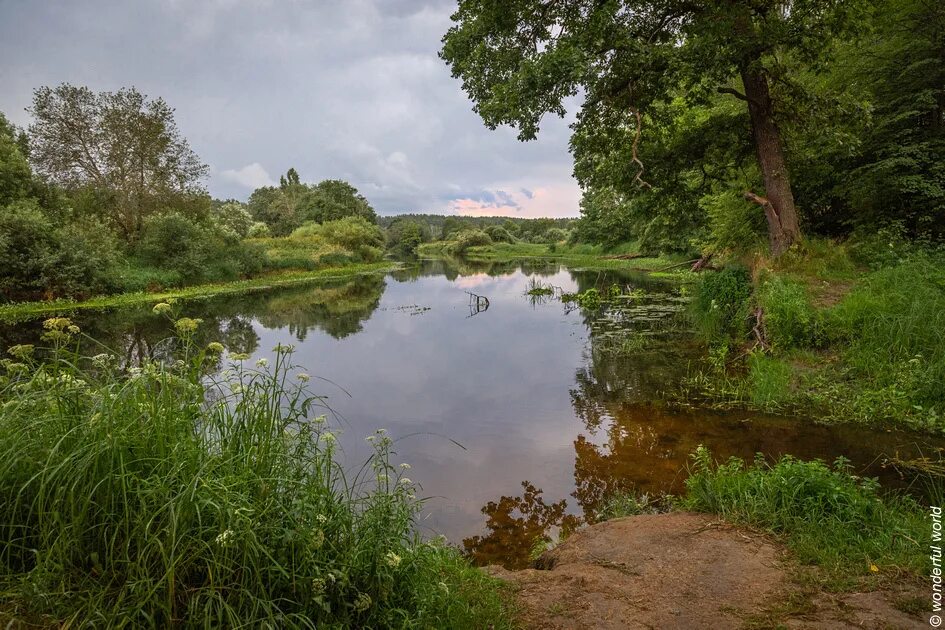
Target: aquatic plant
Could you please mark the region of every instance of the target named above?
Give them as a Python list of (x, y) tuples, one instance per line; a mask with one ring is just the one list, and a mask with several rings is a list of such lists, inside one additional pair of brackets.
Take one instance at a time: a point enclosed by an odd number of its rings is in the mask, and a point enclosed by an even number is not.
[[(90, 358), (80, 352), (81, 332), (66, 318), (47, 319), (44, 336), (49, 349), (18, 347), (0, 377), (0, 613), (46, 625), (171, 627), (507, 627), (503, 600), (491, 579), (474, 569), (452, 547), (420, 541), (412, 525), (421, 505), (416, 486), (395, 463), (392, 441), (383, 431), (369, 437), (375, 452), (362, 469), (352, 476), (338, 462), (338, 443), (317, 397), (306, 390), (307, 375), (293, 379), (292, 348), (279, 345), (270, 363), (250, 367), (214, 344), (197, 347), (193, 330), (202, 324), (161, 307), (168, 317), (177, 317), (181, 359), (171, 363), (148, 362), (124, 371), (107, 351)], [(221, 361), (225, 367), (221, 377), (205, 378), (205, 363)]]

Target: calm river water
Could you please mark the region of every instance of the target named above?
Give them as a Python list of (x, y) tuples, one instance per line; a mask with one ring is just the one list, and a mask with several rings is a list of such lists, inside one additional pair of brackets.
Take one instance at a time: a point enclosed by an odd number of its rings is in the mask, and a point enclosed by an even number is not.
[[(329, 398), (347, 465), (358, 467), (371, 452), (363, 438), (384, 427), (396, 441), (397, 461), (411, 464), (410, 478), (420, 483), (427, 501), (421, 524), (423, 535), (443, 534), (481, 561), (521, 566), (536, 532), (557, 526), (564, 515), (592, 516), (603, 495), (618, 487), (650, 492), (680, 490), (688, 455), (700, 444), (708, 445), (718, 457), (792, 454), (829, 460), (845, 455), (859, 469), (895, 484), (894, 472), (881, 467), (882, 456), (939, 446), (909, 434), (816, 425), (805, 419), (771, 417), (756, 413), (669, 408), (658, 401), (699, 363), (704, 352), (682, 318), (686, 289), (639, 275), (582, 271), (546, 263), (462, 265), (428, 261), (391, 274), (190, 302), (184, 305), (185, 315), (203, 318), (203, 341), (221, 340), (231, 351), (271, 358), (278, 343), (295, 345), (294, 362), (313, 375), (312, 390)], [(145, 307), (74, 315), (82, 330), (132, 363), (143, 357), (162, 357), (171, 326)], [(526, 295), (530, 280), (537, 280), (568, 292), (615, 284), (638, 293), (593, 313), (569, 307), (553, 297), (539, 298)], [(0, 327), (0, 346), (38, 339), (38, 321)], [(477, 311), (466, 291), (488, 297), (489, 309)]]

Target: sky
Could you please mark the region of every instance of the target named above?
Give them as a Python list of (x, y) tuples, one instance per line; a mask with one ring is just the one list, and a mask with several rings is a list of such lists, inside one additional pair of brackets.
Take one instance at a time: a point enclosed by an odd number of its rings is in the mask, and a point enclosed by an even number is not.
[(568, 151), (569, 121), (548, 116), (537, 141), (520, 143), (513, 128), (487, 129), (437, 53), (455, 4), (454, 0), (0, 0), (0, 110), (14, 123), (25, 127), (34, 88), (67, 82), (101, 91), (133, 86), (150, 97), (163, 97), (176, 111), (177, 125), (210, 170), (206, 185), (213, 197), (246, 199), (255, 187), (273, 184), (291, 166), (308, 182), (343, 178), (359, 188), (379, 213), (430, 212), (446, 214), (576, 217), (580, 195)]

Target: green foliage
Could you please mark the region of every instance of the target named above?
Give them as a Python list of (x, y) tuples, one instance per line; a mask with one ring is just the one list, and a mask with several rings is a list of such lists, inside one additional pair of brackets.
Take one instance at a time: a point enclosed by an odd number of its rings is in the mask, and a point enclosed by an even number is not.
[(247, 232), (247, 238), (267, 238), (271, 236), (271, 232), (268, 225), (260, 221), (256, 221), (251, 224)]
[(873, 387), (880, 390), (904, 391), (909, 404), (920, 414), (937, 417), (945, 415), (945, 390), (940, 386), (945, 380), (945, 261), (941, 255), (918, 254), (899, 265), (872, 273), (835, 307), (826, 314), (832, 339), (849, 344), (843, 356), (859, 379), (867, 378)]
[[(181, 360), (178, 364), (150, 362), (125, 370), (109, 352), (87, 358), (74, 349), (79, 331), (64, 317), (46, 321), (44, 339), (53, 346), (49, 359), (41, 363), (24, 351), (0, 375), (0, 496), (0, 606), (19, 617), (80, 626), (296, 627), (510, 627), (509, 616), (496, 582), (471, 567), (452, 547), (420, 541), (413, 527), (421, 504), (392, 451), (392, 441), (381, 430), (371, 437), (376, 451), (359, 475), (349, 476), (337, 461), (336, 437), (319, 414), (320, 400), (305, 389), (306, 375), (294, 375), (290, 348), (277, 348), (272, 368), (251, 369), (217, 343), (198, 348), (193, 341), (201, 321), (182, 317), (173, 321), (179, 336), (172, 344)], [(207, 378), (208, 366), (229, 363), (228, 378)], [(160, 303), (154, 310), (173, 314), (174, 306)]]
[(513, 243), (517, 241), (514, 235), (505, 227), (497, 225), (489, 225), (484, 230), (489, 236), (494, 243)]
[(453, 255), (461, 256), (471, 247), (487, 245), (492, 244), (492, 239), (485, 231), (472, 229), (462, 231), (454, 235), (452, 242), (447, 246), (447, 252)]
[(416, 254), (417, 248), (422, 244), (431, 240), (430, 229), (422, 223), (409, 219), (396, 219), (387, 228), (386, 235), (387, 247), (401, 255), (409, 256)]
[(790, 364), (780, 359), (760, 353), (753, 353), (748, 360), (748, 378), (752, 403), (763, 409), (778, 409), (781, 404), (789, 404), (792, 400), (792, 384), (794, 372)]
[(730, 265), (717, 272), (702, 274), (694, 290), (694, 298), (691, 304), (691, 311), (695, 322), (701, 330), (704, 337), (711, 340), (717, 340), (730, 337), (739, 338), (744, 336), (751, 304), (752, 286), (750, 274), (746, 268), (736, 265)]
[(715, 194), (708, 194), (702, 197), (699, 203), (705, 211), (709, 229), (707, 238), (702, 248), (704, 251), (719, 252), (737, 252), (763, 251), (766, 234), (765, 218), (756, 205), (744, 200), (740, 193), (734, 190), (725, 190)]
[(30, 196), (33, 187), (32, 173), (26, 158), (17, 143), (13, 128), (2, 113), (0, 113), (0, 208), (16, 200)]
[(246, 206), (254, 220), (266, 223), (274, 236), (285, 236), (306, 222), (322, 223), (350, 217), (359, 217), (371, 223), (377, 223), (376, 214), (368, 202), (352, 185), (340, 180), (325, 180), (316, 185), (301, 184), (298, 174), (293, 168), (287, 175), (282, 177), (279, 187), (262, 187), (253, 192)]
[(877, 481), (854, 476), (844, 460), (838, 459), (832, 467), (820, 461), (803, 462), (786, 455), (772, 465), (761, 458), (748, 467), (741, 459), (734, 458), (718, 466), (707, 448), (700, 446), (693, 456), (693, 465), (686, 483), (687, 492), (682, 504), (684, 508), (718, 514), (727, 520), (763, 528), (783, 537), (800, 562), (819, 564), (830, 572), (844, 578), (871, 573), (871, 564), (891, 573), (905, 569), (921, 575), (926, 571), (926, 552), (913, 542), (928, 534), (927, 518), (921, 507), (909, 498), (882, 497)]
[(228, 232), (240, 239), (248, 237), (254, 225), (253, 219), (249, 212), (243, 204), (233, 200), (222, 203), (214, 203), (211, 212), (211, 218), (215, 225), (220, 229)]
[(0, 293), (8, 299), (31, 299), (94, 294), (115, 288), (114, 269), (120, 258), (114, 237), (100, 225), (93, 222), (66, 224), (56, 224), (46, 217), (34, 200), (13, 202), (0, 212)]
[(255, 246), (240, 241), (237, 236), (228, 230), (222, 230), (211, 224), (199, 223), (176, 212), (153, 216), (145, 222), (142, 239), (136, 249), (136, 256), (146, 265), (168, 269), (178, 274), (182, 281), (189, 284), (205, 281), (230, 280), (258, 273), (266, 264), (261, 252)]
[(293, 231), (291, 238), (295, 239), (312, 238), (321, 239), (328, 243), (346, 249), (362, 262), (368, 262), (380, 259), (384, 242), (384, 234), (378, 226), (359, 216), (350, 216), (345, 218), (326, 222), (322, 224), (312, 223), (307, 223)]
[(771, 343), (776, 348), (809, 347), (816, 345), (821, 338), (823, 325), (821, 315), (812, 304), (807, 290), (803, 284), (780, 275), (770, 275), (761, 280), (756, 296), (758, 305), (763, 311), (765, 330)]

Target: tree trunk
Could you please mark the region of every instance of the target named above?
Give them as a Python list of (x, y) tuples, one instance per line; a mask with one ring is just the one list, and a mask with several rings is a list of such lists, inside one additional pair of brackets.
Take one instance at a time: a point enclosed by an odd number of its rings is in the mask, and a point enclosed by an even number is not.
[(779, 256), (801, 237), (795, 205), (783, 151), (780, 132), (773, 118), (773, 109), (767, 79), (763, 73), (746, 66), (741, 73), (748, 105), (755, 148), (764, 183), (766, 198), (746, 192), (746, 198), (759, 204), (764, 209), (767, 219), (771, 252), (774, 257)]

